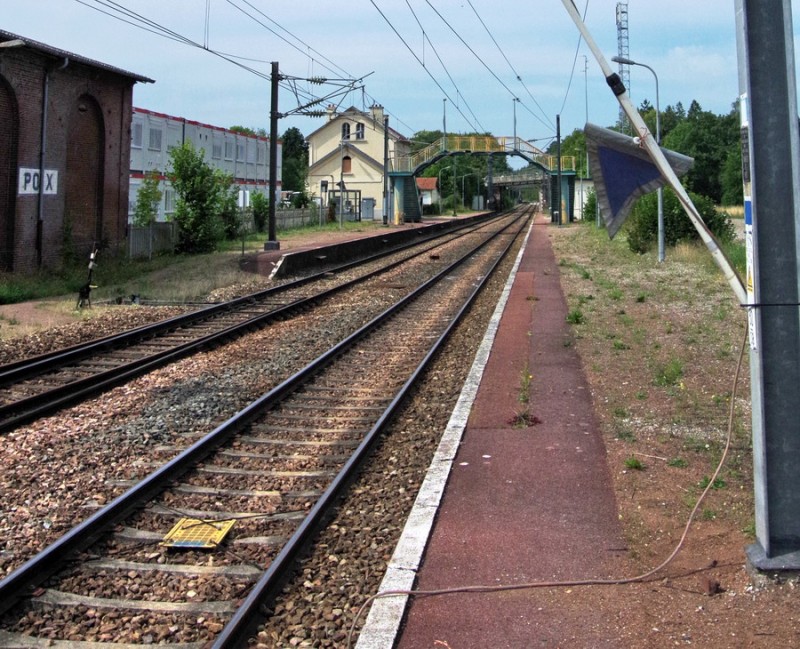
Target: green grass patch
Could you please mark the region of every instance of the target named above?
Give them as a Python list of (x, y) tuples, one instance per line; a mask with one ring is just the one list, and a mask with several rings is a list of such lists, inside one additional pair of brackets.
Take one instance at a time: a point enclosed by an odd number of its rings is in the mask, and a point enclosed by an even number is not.
[(683, 364), (679, 359), (671, 359), (665, 363), (657, 366), (655, 373), (654, 382), (656, 386), (665, 387), (674, 386), (678, 384), (682, 378), (684, 373)]

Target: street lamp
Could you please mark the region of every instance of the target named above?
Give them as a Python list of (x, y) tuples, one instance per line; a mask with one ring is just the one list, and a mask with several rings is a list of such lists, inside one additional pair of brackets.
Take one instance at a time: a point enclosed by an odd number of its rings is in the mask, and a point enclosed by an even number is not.
[(518, 151), (517, 140), (517, 125), (516, 108), (517, 104), (520, 100), (516, 97), (513, 98), (513, 151)]
[[(653, 75), (655, 80), (656, 96), (656, 143), (660, 145), (660, 118), (659, 95), (659, 88), (658, 77), (654, 69), (648, 65), (631, 60), (632, 59), (616, 56), (611, 59), (617, 63), (625, 65), (633, 65), (647, 68)], [(663, 188), (659, 187), (657, 191), (658, 201), (658, 261), (663, 262), (665, 258), (665, 238), (663, 196)]]

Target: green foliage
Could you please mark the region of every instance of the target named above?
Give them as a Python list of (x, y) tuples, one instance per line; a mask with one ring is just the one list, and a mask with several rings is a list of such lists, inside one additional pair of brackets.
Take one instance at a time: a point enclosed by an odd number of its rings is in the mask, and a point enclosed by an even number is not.
[(176, 210), (174, 216), (179, 228), (178, 252), (201, 253), (214, 251), (224, 237), (225, 229), (220, 214), (220, 205), (223, 198), (223, 187), (214, 171), (204, 160), (203, 150), (197, 151), (188, 141), (181, 146), (173, 148), (170, 153), (172, 170), (170, 179), (177, 195)]
[[(595, 216), (597, 213), (597, 198), (595, 190), (593, 188), (587, 192), (583, 210), (584, 218), (584, 222), (591, 223), (595, 223)], [(601, 219), (601, 224), (603, 223)]]
[(156, 170), (152, 170), (146, 174), (137, 194), (136, 204), (134, 210), (133, 225), (138, 226), (147, 226), (156, 221), (158, 210), (158, 206), (164, 193), (159, 189), (160, 177), (160, 173)]
[(586, 319), (584, 314), (581, 310), (577, 308), (572, 308), (568, 313), (566, 317), (567, 322), (574, 325), (577, 325), (585, 323)]
[[(639, 199), (624, 226), (630, 251), (645, 254), (657, 242), (658, 228), (657, 194), (654, 192)], [(665, 242), (667, 246), (673, 246), (680, 241), (691, 241), (700, 239), (698, 234), (675, 194), (670, 189), (664, 189), (664, 224)], [(719, 240), (724, 243), (731, 242), (736, 234), (728, 214), (717, 210), (710, 199), (690, 192), (690, 197), (697, 208), (704, 222)]]
[(214, 180), (220, 186), (219, 195), (219, 212), (224, 228), (225, 238), (229, 240), (235, 239), (240, 235), (241, 223), (241, 216), (238, 204), (238, 186), (234, 184), (232, 176), (218, 169), (214, 170)]
[[(710, 198), (715, 204), (721, 204), (723, 196), (722, 172), (732, 146), (739, 146), (740, 138), (738, 119), (735, 112), (731, 111), (728, 115), (719, 116), (703, 110), (697, 102), (693, 101), (685, 119), (679, 123), (662, 141), (664, 146), (694, 158), (694, 164), (684, 180), (687, 189)], [(742, 185), (740, 172), (738, 182), (733, 184)]]
[(259, 192), (254, 192), (251, 196), (251, 205), (255, 226), (257, 232), (264, 232), (266, 229), (269, 212), (269, 201), (266, 195)]
[(658, 366), (655, 373), (654, 383), (659, 386), (666, 387), (677, 385), (683, 376), (683, 363), (678, 359), (672, 359), (667, 362)]
[(308, 168), (308, 145), (301, 131), (294, 126), (286, 130), (281, 138), (282, 146), (282, 187), (284, 191), (293, 191), (304, 192)]
[[(583, 129), (577, 129), (561, 140), (561, 157), (573, 157), (575, 161), (576, 171), (578, 177), (588, 177), (588, 172), (586, 168), (586, 144), (585, 135)], [(556, 156), (557, 150), (557, 144), (549, 146), (549, 153)]]
[(645, 469), (644, 465), (638, 458), (631, 456), (624, 461), (624, 464), (627, 469), (632, 470), (641, 471)]

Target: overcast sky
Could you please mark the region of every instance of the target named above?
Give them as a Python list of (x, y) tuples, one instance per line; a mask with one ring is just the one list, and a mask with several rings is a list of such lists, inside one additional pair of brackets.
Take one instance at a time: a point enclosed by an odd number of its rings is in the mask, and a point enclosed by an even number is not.
[[(418, 130), (442, 129), (445, 114), (448, 132), (490, 131), (496, 135), (513, 135), (515, 96), (517, 134), (546, 147), (555, 135), (556, 114), (561, 116), (562, 136), (590, 121), (607, 127), (617, 121), (618, 105), (560, 0), (353, 0), (343, 3), (313, 0), (0, 0), (0, 28), (5, 30), (154, 79), (155, 84), (136, 84), (133, 105), (222, 127), (234, 125), (268, 128), (270, 61), (279, 61), (281, 74), (294, 77), (363, 78), (364, 89), (334, 100), (343, 108), (353, 105), (363, 110), (376, 101), (388, 110), (391, 125), (409, 138)], [(738, 95), (734, 0), (628, 0), (629, 57), (652, 67), (658, 75), (661, 107), (698, 100), (703, 109), (727, 114)], [(579, 0), (575, 1), (594, 37), (608, 59), (617, 54), (616, 0)], [(630, 94), (637, 105), (646, 98), (655, 104), (655, 81), (650, 70), (632, 66)], [(120, 21), (114, 7), (129, 8), (144, 18), (200, 45), (195, 47), (141, 29), (139, 19)], [(322, 125), (322, 118), (288, 116), (280, 120), (279, 132), (296, 125), (305, 135)], [(301, 103), (333, 91), (335, 87), (298, 81)], [(295, 95), (282, 87), (279, 110), (288, 114), (299, 105)], [(203, 49), (204, 45), (241, 63), (243, 68)]]

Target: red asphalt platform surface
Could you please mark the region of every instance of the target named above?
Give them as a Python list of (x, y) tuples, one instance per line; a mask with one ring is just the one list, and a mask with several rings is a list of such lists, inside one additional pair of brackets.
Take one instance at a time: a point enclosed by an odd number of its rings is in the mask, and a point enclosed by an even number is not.
[[(539, 214), (520, 262), (461, 442), (417, 578), (416, 590), (607, 577), (615, 574), (616, 558), (625, 552), (602, 436), (594, 415), (589, 388), (566, 322), (567, 306), (559, 285), (559, 270), (548, 235), (553, 226)], [(551, 646), (608, 647), (608, 639), (592, 636), (594, 611), (543, 606), (537, 588), (484, 594), (457, 594), (412, 598), (405, 623), (394, 646), (400, 649), (448, 647), (452, 649)], [(523, 409), (519, 399), (524, 371), (529, 370), (529, 412), (537, 421), (529, 427), (514, 426), (513, 417)], [(580, 628), (580, 642), (570, 641)]]

